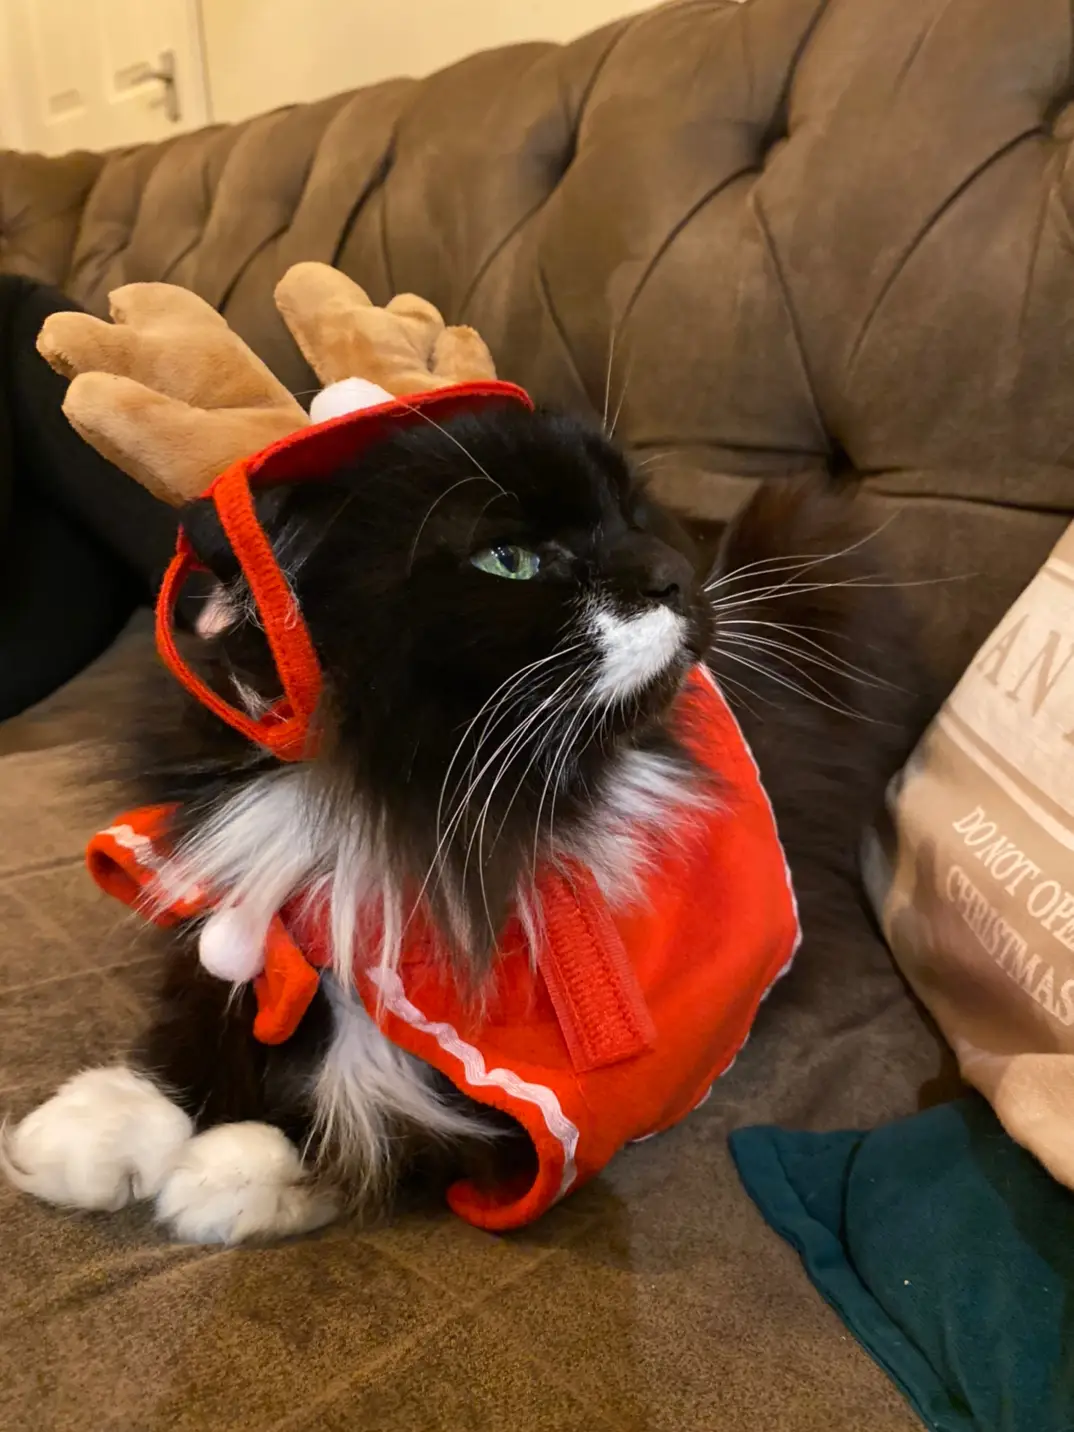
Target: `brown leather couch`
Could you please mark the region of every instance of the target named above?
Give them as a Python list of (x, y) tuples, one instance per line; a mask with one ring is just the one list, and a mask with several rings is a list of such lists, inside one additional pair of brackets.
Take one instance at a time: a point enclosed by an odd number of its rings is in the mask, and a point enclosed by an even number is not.
[[(547, 401), (618, 414), (618, 432), (650, 465), (657, 487), (688, 514), (722, 520), (758, 481), (812, 469), (853, 484), (889, 529), (928, 626), (931, 679), (939, 696), (1068, 521), (1074, 495), (1074, 310), (1071, 13), (1060, 0), (683, 0), (560, 48), (535, 44), (481, 55), (422, 82), (399, 81), (131, 152), (57, 159), (0, 155), (0, 268), (56, 282), (98, 313), (115, 285), (168, 278), (208, 297), (298, 393), (315, 386), (272, 309), (273, 282), (296, 259), (329, 259), (360, 280), (377, 300), (413, 288), (485, 334), (505, 374)], [(908, 1432), (916, 1420), (809, 1287), (792, 1254), (767, 1231), (739, 1189), (724, 1146), (727, 1127), (764, 1119), (830, 1127), (898, 1117), (927, 1099), (944, 1059), (863, 914), (844, 929), (828, 968), (791, 982), (712, 1101), (681, 1129), (623, 1155), (605, 1176), (522, 1236), (488, 1238), (444, 1216), (229, 1254), (169, 1246), (140, 1211), (105, 1221), (61, 1215), (2, 1192), (0, 1426), (135, 1432), (250, 1429), (666, 1429), (670, 1432)], [(78, 873), (84, 835), (123, 798), (106, 777), (108, 742), (129, 711), (132, 674), (151, 652), (138, 628), (70, 688), (0, 732), (0, 1103), (18, 1114), (79, 1065), (114, 1053), (137, 1021), (151, 959)]]

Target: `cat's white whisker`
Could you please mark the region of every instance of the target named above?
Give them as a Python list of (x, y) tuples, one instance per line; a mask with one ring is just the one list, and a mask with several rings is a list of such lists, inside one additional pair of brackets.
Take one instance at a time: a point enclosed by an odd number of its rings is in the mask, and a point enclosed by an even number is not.
[[(577, 672), (574, 686), (563, 694), (562, 700), (563, 704), (558, 710), (553, 708), (546, 719), (531, 735), (529, 744), (532, 748), (509, 798), (492, 841), (493, 846), (498, 842), (504, 826), (524, 785), (543, 754), (547, 736), (554, 731), (559, 715), (571, 712), (569, 704), (585, 685), (590, 669), (588, 665)], [(479, 848), (479, 859), (481, 858), (482, 844)]]
[(775, 650), (768, 644), (759, 644), (755, 639), (749, 638), (722, 636), (721, 640), (724, 644), (751, 652), (760, 663), (768, 659), (781, 665), (768, 667), (770, 674), (782, 673), (786, 669), (793, 673), (796, 679), (821, 692), (824, 696), (836, 701), (840, 699), (824, 683), (814, 672), (796, 664), (791, 658), (795, 653), (786, 656)]
[[(570, 745), (575, 729), (580, 726), (593, 707), (594, 694), (592, 689), (587, 698), (583, 699), (578, 711), (568, 722), (566, 730), (559, 747), (549, 763), (548, 771), (539, 802), (535, 828), (535, 842), (540, 840), (542, 815), (545, 801), (550, 788), (552, 792), (552, 803), (550, 808), (548, 842), (550, 847), (554, 840), (554, 825), (555, 803), (558, 795), (562, 769), (570, 753)], [(586, 674), (590, 674), (592, 667)]]
[(721, 672), (714, 678), (721, 689), (729, 687), (739, 694), (738, 698), (753, 717), (759, 720), (763, 720), (763, 716), (745, 697), (752, 697), (762, 701), (769, 705), (773, 704), (772, 698), (764, 696), (742, 680), (730, 677), (726, 672)]
[(492, 501), (501, 496), (507, 496), (502, 487), (483, 471), (463, 477), (452, 484), (434, 498), (425, 513), (418, 527), (409, 551), (406, 567), (408, 573), (412, 570), (421, 537), (430, 518), (439, 504), (460, 488), (472, 482), (489, 482), (498, 489)]
[[(478, 881), (487, 922), (491, 936), (495, 938), (498, 932), (489, 905), (485, 876), (485, 855), (484, 844), (486, 824), (495, 792), (506, 773), (510, 763), (524, 742), (520, 741), (506, 754), (485, 798), (480, 816), (470, 837), (464, 861), (464, 878), (472, 855), (475, 839), (477, 843), (477, 863)], [(554, 727), (559, 712), (554, 706), (545, 719), (533, 733), (532, 738), (535, 751), (540, 749), (544, 731)], [(520, 782), (510, 800), (493, 843), (497, 840), (520, 786)]]
[(771, 566), (776, 570), (776, 564), (802, 564), (796, 569), (799, 573), (810, 570), (814, 567), (845, 556), (858, 550), (881, 535), (900, 514), (895, 511), (879, 525), (854, 542), (841, 549), (821, 554), (806, 554), (761, 560), (747, 564), (728, 573), (719, 580), (706, 586), (705, 590), (709, 591), (725, 582), (733, 580), (753, 568)]
[(486, 470), (469, 449), (456, 437), (419, 407), (405, 402), (404, 398), (396, 397), (395, 402), (423, 420), (446, 438), (471, 461), (481, 474), (500, 489), (504, 496), (512, 496)]
[(603, 407), (601, 422), (601, 428), (606, 434), (611, 393), (611, 386), (616, 342), (618, 334), (618, 326), (613, 326), (609, 336), (609, 345)]
[[(457, 781), (447, 802), (448, 806), (464, 807), (475, 790), (481, 777), (495, 758), (518, 732), (518, 726), (513, 726), (494, 751), (480, 772), (475, 776), (475, 770), (483, 755), (486, 744), (501, 725), (511, 717), (512, 712), (528, 700), (534, 699), (549, 680), (561, 677), (562, 673), (551, 667), (536, 678), (529, 687), (516, 692), (491, 712), (476, 742), (469, 762)], [(527, 729), (530, 721), (540, 714), (555, 696), (555, 692), (550, 696), (545, 696), (530, 713), (525, 725)], [(459, 794), (464, 782), (469, 782), (465, 794), (459, 799)], [(438, 814), (437, 829), (440, 823)]]
[(769, 587), (732, 594), (709, 603), (714, 611), (721, 612), (755, 604), (761, 600), (776, 600), (787, 596), (804, 595), (817, 591), (841, 589), (862, 590), (900, 590), (939, 585), (966, 580), (975, 574), (967, 573), (958, 575), (900, 581), (879, 581), (867, 576), (831, 582), (805, 583), (777, 583)]
[(642, 472), (662, 461), (675, 457), (675, 450), (671, 448), (659, 450), (639, 460), (633, 460), (632, 465), (635, 472)]
[[(526, 703), (537, 698), (550, 680), (555, 680), (561, 676), (563, 663), (557, 662), (550, 665), (513, 693), (505, 693), (504, 699), (490, 712), (474, 746), (473, 751), (464, 771), (453, 792), (453, 799), (462, 782), (472, 777), (486, 743), (493, 737), (493, 733), (511, 719), (514, 713), (525, 707)], [(582, 644), (578, 644), (571, 650), (580, 650)]]
[(552, 693), (544, 698), (500, 743), (460, 799), (458, 805), (459, 814), (465, 816), (470, 801), (485, 774), (502, 754), (500, 765), (485, 798), (485, 810), (491, 800), (496, 786), (520, 747), (545, 727), (545, 712), (553, 722), (558, 713), (558, 704), (569, 698), (578, 677), (578, 672), (571, 672), (560, 682)]
[(840, 715), (859, 720), (868, 721), (873, 719), (849, 706), (830, 700), (826, 700), (812, 691), (787, 677), (778, 674), (763, 664), (745, 657), (728, 649), (727, 645), (718, 642), (712, 649), (725, 658), (739, 663), (769, 680), (807, 699)]
[(740, 632), (738, 623), (732, 622), (721, 627), (721, 636), (730, 633), (737, 641), (777, 653), (782, 653), (851, 681), (876, 687), (884, 686), (892, 688), (893, 684), (833, 653), (828, 652), (820, 643), (809, 643), (806, 638), (798, 637), (794, 639), (805, 643), (805, 648), (754, 632)]
[[(482, 704), (465, 728), (448, 764), (440, 789), (436, 817), (436, 828), (439, 833), (448, 780), (473, 728), (485, 713), (489, 711), (489, 720), (495, 713), (497, 700), (502, 705), (514, 690), (525, 682), (527, 675), (581, 648), (581, 643), (575, 643), (563, 648), (557, 648), (545, 656), (528, 664), (504, 680)], [(479, 748), (489, 729), (488, 720), (476, 744)]]
[(712, 602), (710, 607), (719, 615), (755, 605), (762, 601), (782, 600), (788, 597), (809, 595), (815, 592), (849, 588), (865, 588), (872, 589), (902, 584), (878, 583), (857, 579), (843, 581), (804, 583), (779, 583), (730, 595)]
[(610, 429), (606, 430), (609, 440), (614, 438), (625, 401), (634, 366), (634, 356), (632, 352), (628, 365), (627, 372), (624, 378), (623, 386)]
[[(434, 876), (443, 877), (445, 851), (469, 813), (469, 803), (481, 781), (507, 747), (509, 748), (503, 762), (509, 762), (517, 748), (525, 739), (535, 722), (539, 722), (545, 710), (553, 706), (575, 677), (571, 672), (549, 696), (545, 697), (520, 725), (512, 730), (486, 761), (457, 802), (455, 809), (439, 842), (422, 886), (423, 893)], [(468, 848), (461, 877), (464, 882), (470, 853)]]
[[(564, 684), (568, 688), (562, 692), (562, 706), (552, 709), (548, 716), (530, 736), (532, 750), (510, 797), (493, 839), (493, 846), (498, 840), (519, 793), (544, 751), (547, 742), (550, 746), (560, 716), (566, 714), (571, 721), (574, 709), (570, 704), (583, 690), (593, 667), (591, 663), (573, 673), (573, 681)], [(466, 861), (469, 862), (475, 836), (478, 842), (478, 867), (483, 881), (484, 849), (484, 831), (496, 785), (506, 772), (509, 762), (517, 752), (513, 750), (505, 760), (495, 782), (486, 799), (479, 822), (467, 850)], [(535, 823), (535, 843), (540, 841), (540, 808)]]

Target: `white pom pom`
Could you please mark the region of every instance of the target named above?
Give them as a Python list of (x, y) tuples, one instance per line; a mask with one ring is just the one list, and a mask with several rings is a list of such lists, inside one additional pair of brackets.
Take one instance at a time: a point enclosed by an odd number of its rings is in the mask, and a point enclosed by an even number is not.
[(353, 412), (382, 405), (393, 401), (392, 395), (377, 385), (365, 379), (351, 377), (330, 385), (318, 393), (311, 402), (310, 413), (311, 421), (316, 424)]
[(199, 940), (199, 958), (204, 968), (214, 976), (233, 983), (243, 983), (251, 980), (263, 970), (265, 930), (253, 929), (238, 907), (220, 911), (211, 917), (202, 929)]

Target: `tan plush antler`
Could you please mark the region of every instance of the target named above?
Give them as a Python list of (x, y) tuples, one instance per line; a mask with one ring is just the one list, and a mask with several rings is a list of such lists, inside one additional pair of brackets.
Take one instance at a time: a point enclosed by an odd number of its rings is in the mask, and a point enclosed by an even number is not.
[[(74, 429), (97, 451), (166, 502), (177, 506), (201, 494), (216, 474), (310, 422), (300, 405), (212, 307), (185, 288), (150, 282), (125, 286), (110, 295), (111, 324), (81, 313), (56, 313), (44, 321), (37, 349), (56, 371), (71, 379), (63, 408)], [(488, 347), (471, 328), (447, 327), (436, 308), (414, 295), (400, 295), (384, 309), (375, 308), (359, 285), (323, 263), (300, 263), (288, 271), (277, 288), (276, 301), (291, 332), (323, 384), (359, 377), (399, 397), (445, 385), (496, 377)]]
[(412, 294), (397, 295), (385, 308), (375, 307), (363, 289), (341, 272), (323, 263), (305, 262), (293, 266), (280, 281), (275, 292), (276, 305), (306, 359), (322, 383), (327, 385), (352, 377), (361, 377), (400, 397), (448, 385), (496, 378), (496, 370), (487, 346), (471, 327), (446, 327), (440, 312), (430, 303)]
[(200, 494), (214, 477), (237, 460), (300, 428), (310, 421), (299, 404), (210, 305), (189, 291), (169, 284), (131, 284), (110, 294), (111, 324), (78, 312), (55, 313), (46, 320), (38, 339), (38, 350), (55, 370), (72, 379), (63, 406), (70, 423), (96, 450), (165, 501), (177, 506)]

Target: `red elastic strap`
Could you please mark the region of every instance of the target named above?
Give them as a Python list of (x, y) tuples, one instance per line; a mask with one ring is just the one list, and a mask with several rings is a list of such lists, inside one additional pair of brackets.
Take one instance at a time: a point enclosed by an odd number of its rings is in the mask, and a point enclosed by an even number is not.
[[(180, 683), (210, 711), (252, 741), (268, 749), (281, 760), (296, 761), (309, 754), (310, 739), (307, 714), (296, 714), (289, 698), (277, 702), (257, 720), (238, 709), (218, 694), (187, 665), (178, 650), (174, 634), (174, 617), (176, 604), (186, 578), (201, 567), (187, 538), (181, 530), (176, 553), (165, 574), (160, 590), (156, 612), (156, 643), (161, 659)], [(308, 642), (308, 635), (302, 622), (302, 630)]]
[(588, 872), (579, 869), (566, 876), (550, 875), (542, 884), (542, 914), (547, 937), (538, 963), (576, 1072), (583, 1073), (638, 1056), (653, 1046), (657, 1034), (639, 983), (607, 907)]

